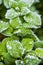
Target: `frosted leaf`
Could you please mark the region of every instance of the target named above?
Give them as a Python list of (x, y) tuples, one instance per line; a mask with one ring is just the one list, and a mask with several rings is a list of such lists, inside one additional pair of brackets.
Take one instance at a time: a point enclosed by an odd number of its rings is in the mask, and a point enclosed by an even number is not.
[(0, 21), (0, 33), (4, 31), (9, 28), (9, 24), (6, 22)]
[(10, 20), (10, 25), (15, 29), (19, 28), (20, 25), (21, 27), (22, 23), (19, 17), (17, 17), (15, 18)]
[(33, 24), (33, 27), (38, 26), (42, 25), (41, 24), (41, 19), (40, 15), (36, 14), (38, 13), (31, 13), (33, 12), (30, 13), (26, 16), (24, 16), (24, 20), (28, 23), (28, 26), (32, 26)]
[(36, 57), (28, 54), (26, 55), (24, 60), (25, 60), (26, 65), (37, 65), (42, 61), (40, 60)]
[(27, 7), (22, 7), (21, 10), (21, 15), (26, 15), (31, 12), (30, 11)]
[(22, 44), (24, 48), (25, 48), (27, 52), (32, 50), (34, 45), (34, 41), (33, 40), (28, 38), (24, 38), (23, 40), (22, 38)]
[(9, 28), (1, 33), (4, 35), (7, 36), (12, 36), (13, 34), (13, 28), (9, 26)]
[(24, 62), (21, 60), (16, 60), (15, 63), (17, 65), (24, 65)]
[(7, 8), (11, 8), (11, 7), (14, 2), (14, 0), (4, 0), (4, 6)]
[(20, 15), (20, 12), (17, 12), (12, 8), (8, 10), (7, 11), (5, 15), (5, 18), (10, 19), (12, 19)]
[(17, 30), (14, 30), (14, 34), (17, 34), (19, 36), (24, 36), (28, 34), (32, 34), (32, 31), (29, 29), (23, 28), (25, 27), (21, 27)]
[(34, 0), (20, 0), (19, 2), (19, 6), (20, 8), (23, 7), (30, 7), (34, 2)]
[[(17, 58), (21, 57), (24, 53), (24, 50), (22, 45), (19, 41), (15, 40), (13, 41), (8, 41), (6, 45), (7, 49), (7, 50), (12, 57)], [(8, 48), (9, 47), (11, 48)]]
[(28, 23), (24, 22), (23, 25), (24, 28), (36, 28), (36, 29), (41, 27), (39, 26), (37, 26), (31, 23)]
[(35, 50), (38, 57), (39, 57), (43, 59), (43, 48), (36, 48), (36, 50)]

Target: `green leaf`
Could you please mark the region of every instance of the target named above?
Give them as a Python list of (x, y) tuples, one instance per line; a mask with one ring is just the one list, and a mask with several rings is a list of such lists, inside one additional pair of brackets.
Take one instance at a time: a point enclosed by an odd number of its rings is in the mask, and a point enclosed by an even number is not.
[(28, 24), (24, 23), (24, 28), (26, 24), (28, 28), (32, 28), (39, 27), (41, 24), (41, 19), (40, 15), (36, 14), (38, 13), (32, 12), (30, 13), (26, 16), (24, 16), (24, 19), (27, 23)]
[(4, 0), (4, 5), (6, 8), (10, 8), (12, 4), (14, 1), (15, 0)]
[(24, 22), (23, 25), (24, 28), (36, 28), (36, 29), (40, 26), (37, 26), (29, 22), (29, 23)]
[(12, 8), (8, 10), (7, 11), (5, 15), (5, 18), (10, 19), (12, 19), (18, 16), (20, 16), (20, 12), (17, 12)]
[(30, 10), (26, 7), (22, 7), (21, 10), (21, 15), (26, 15), (30, 13)]
[(43, 59), (43, 48), (36, 48), (36, 50), (35, 50), (38, 57), (39, 57)]
[(28, 54), (26, 55), (24, 60), (25, 60), (26, 65), (37, 65), (42, 61), (40, 60), (36, 57)]
[(18, 6), (18, 2), (15, 0), (4, 0), (4, 5), (6, 8), (10, 8), (13, 7), (14, 8)]
[(16, 60), (15, 63), (17, 65), (25, 65), (24, 62), (25, 61), (20, 60)]
[(6, 30), (6, 28), (7, 30), (9, 26), (8, 22), (6, 22), (0, 21), (0, 33)]
[(34, 48), (43, 48), (43, 41), (38, 41), (36, 42), (35, 43)]
[(11, 39), (9, 36), (8, 38), (4, 38), (1, 44), (0, 45), (0, 54), (3, 55), (7, 52), (6, 46), (7, 42), (12, 40), (17, 39), (15, 37), (11, 37)]
[(27, 52), (31, 51), (32, 50), (34, 45), (34, 41), (33, 40), (28, 38), (24, 38), (23, 40), (22, 38), (22, 42), (23, 46)]
[(31, 55), (37, 57), (37, 55), (35, 51), (33, 50), (28, 53)]
[(13, 40), (15, 41), (8, 41), (6, 45), (8, 53), (12, 56), (12, 57), (17, 58), (21, 57), (24, 53), (24, 50), (22, 44), (17, 40)]
[(10, 25), (15, 29), (19, 28), (22, 24), (22, 23), (19, 17), (17, 17), (15, 18), (10, 20)]
[(20, 8), (25, 7), (31, 7), (31, 6), (34, 2), (34, 0), (20, 0), (19, 2), (19, 6)]
[(12, 36), (13, 34), (13, 29), (10, 25), (9, 28), (1, 33), (4, 35), (7, 36)]
[(19, 36), (24, 36), (28, 34), (32, 34), (32, 30), (28, 29), (25, 28), (21, 26), (18, 30), (14, 30), (14, 34), (17, 34)]
[(5, 53), (3, 57), (4, 57), (4, 60), (5, 64), (10, 65), (14, 63), (15, 60), (12, 56), (11, 57), (9, 53)]

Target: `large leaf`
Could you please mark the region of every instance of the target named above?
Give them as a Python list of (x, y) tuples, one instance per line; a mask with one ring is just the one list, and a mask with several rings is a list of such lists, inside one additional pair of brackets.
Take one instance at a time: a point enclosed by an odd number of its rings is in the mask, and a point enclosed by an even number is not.
[(28, 38), (24, 38), (22, 41), (23, 46), (27, 52), (31, 51), (33, 48), (34, 44), (33, 40)]
[(12, 56), (12, 57), (17, 58), (21, 57), (24, 53), (24, 50), (22, 45), (19, 41), (15, 40), (11, 41), (8, 41), (6, 45), (8, 53)]

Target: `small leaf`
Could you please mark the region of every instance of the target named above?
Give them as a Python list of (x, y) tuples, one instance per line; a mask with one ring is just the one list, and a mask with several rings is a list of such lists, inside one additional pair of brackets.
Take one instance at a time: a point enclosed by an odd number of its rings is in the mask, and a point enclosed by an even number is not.
[(12, 19), (20, 15), (20, 12), (17, 12), (12, 8), (8, 10), (7, 11), (5, 15), (5, 18), (10, 19)]
[(26, 15), (31, 12), (30, 11), (27, 7), (22, 7), (21, 10), (21, 15)]
[(4, 57), (4, 61), (5, 65), (8, 64), (6, 65), (10, 65), (14, 63), (15, 59), (11, 56), (10, 55), (9, 53), (5, 53), (3, 57)]
[(17, 65), (25, 65), (23, 61), (21, 60), (16, 60), (15, 63)]
[(42, 61), (40, 60), (36, 57), (28, 54), (26, 55), (24, 60), (25, 60), (26, 65), (37, 65)]
[(4, 0), (3, 3), (4, 1), (4, 6), (7, 8), (11, 8), (11, 6), (14, 1), (15, 0)]
[(43, 59), (43, 48), (36, 48), (36, 50), (35, 50), (38, 57), (39, 57)]
[(32, 34), (32, 30), (28, 29), (25, 28), (21, 26), (19, 29), (14, 31), (14, 34), (17, 34), (19, 36), (24, 36), (28, 34)]
[(13, 34), (13, 28), (9, 26), (9, 28), (3, 32), (2, 33), (3, 35), (8, 36), (12, 36)]
[(10, 38), (9, 36), (8, 38), (4, 38), (0, 45), (0, 54), (3, 55), (5, 54), (7, 50), (6, 49), (6, 44), (7, 42), (15, 39), (16, 38), (12, 37)]
[(34, 0), (20, 0), (19, 2), (19, 6), (20, 8), (25, 7), (31, 7), (31, 6), (34, 2)]
[(15, 29), (19, 28), (22, 24), (22, 23), (19, 17), (17, 17), (15, 18), (10, 20), (10, 25)]
[(34, 48), (43, 48), (43, 41), (37, 41), (36, 43), (35, 41)]
[[(27, 22), (27, 25), (31, 27), (30, 28), (34, 28), (38, 26), (38, 28), (41, 24), (41, 19), (40, 15), (39, 15), (36, 13), (30, 12), (32, 13), (30, 13), (26, 16), (24, 16), (24, 20)], [(26, 25), (26, 24), (25, 24), (25, 25)], [(28, 27), (28, 28), (29, 28), (29, 27)]]
[(28, 38), (24, 38), (22, 41), (23, 46), (26, 50), (27, 52), (32, 50), (34, 45), (34, 44), (33, 40)]
[(9, 26), (8, 22), (6, 22), (0, 21), (0, 33), (6, 30), (6, 28), (7, 30)]
[(24, 28), (36, 28), (36, 29), (41, 27), (39, 26), (37, 26), (31, 23), (28, 23), (24, 22), (23, 25)]
[(17, 40), (13, 40), (15, 41), (8, 41), (6, 45), (8, 53), (12, 56), (12, 57), (17, 58), (21, 57), (24, 53), (24, 50), (22, 44)]

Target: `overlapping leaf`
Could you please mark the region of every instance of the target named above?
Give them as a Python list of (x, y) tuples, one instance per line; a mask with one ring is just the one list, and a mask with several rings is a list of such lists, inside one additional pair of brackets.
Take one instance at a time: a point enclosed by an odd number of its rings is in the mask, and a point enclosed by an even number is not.
[(8, 29), (9, 25), (8, 22), (4, 22), (0, 20), (0, 33), (7, 29)]
[(33, 40), (28, 38), (24, 38), (22, 41), (23, 46), (27, 52), (32, 50), (34, 45), (34, 44)]

